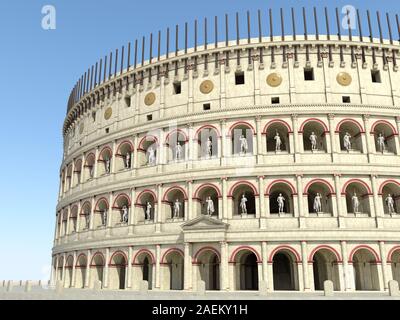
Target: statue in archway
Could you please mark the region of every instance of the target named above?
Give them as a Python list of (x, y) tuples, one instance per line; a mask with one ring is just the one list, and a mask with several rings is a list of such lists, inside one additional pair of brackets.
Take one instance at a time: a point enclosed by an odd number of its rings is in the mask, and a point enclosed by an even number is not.
[(85, 212), (85, 223), (86, 227), (84, 228), (89, 229), (90, 225), (90, 214), (89, 212)]
[(388, 207), (388, 210), (389, 214), (395, 213), (394, 204), (394, 200), (392, 196), (390, 195), (392, 194), (388, 194), (385, 200), (386, 203)]
[(102, 225), (105, 226), (107, 225), (108, 213), (108, 211), (109, 210), (105, 209), (101, 211), (102, 221)]
[(207, 209), (207, 215), (210, 216), (214, 213), (215, 209), (214, 208), (214, 203), (210, 196), (209, 195), (206, 199)]
[(246, 203), (248, 200), (245, 195), (244, 192), (240, 201), (241, 214), (247, 214), (247, 207)]
[(174, 203), (173, 207), (174, 215), (173, 213), (173, 218), (178, 218), (180, 215), (180, 209), (182, 205), (182, 203), (178, 200), (180, 199), (176, 199), (176, 201)]
[(147, 200), (146, 209), (146, 220), (151, 220), (151, 214), (152, 206), (150, 202), (148, 201)]
[(128, 222), (128, 216), (129, 212), (128, 207), (124, 205), (121, 210), (122, 212), (122, 217), (121, 222), (126, 223)]
[(246, 137), (243, 135), (241, 135), (240, 140), (240, 151), (242, 154), (246, 154), (248, 150), (248, 145)]
[(210, 137), (208, 137), (207, 142), (207, 157), (211, 158), (212, 156), (212, 142)]
[(154, 165), (156, 164), (156, 160), (155, 151), (153, 147), (151, 146), (150, 146), (147, 151), (148, 153), (148, 162), (150, 165)]
[(274, 138), (275, 142), (275, 151), (281, 151), (281, 146), (282, 142), (280, 136), (278, 132), (276, 132), (276, 134)]
[(311, 143), (311, 147), (312, 151), (318, 150), (317, 149), (317, 137), (315, 133), (313, 132), (311, 132), (311, 134), (309, 138)]
[(180, 160), (182, 159), (182, 155), (183, 149), (179, 141), (178, 141), (175, 147), (175, 158), (176, 160)]
[(130, 152), (127, 152), (125, 156), (125, 168), (128, 169), (131, 167), (131, 156)]
[(319, 194), (318, 192), (314, 198), (313, 208), (316, 213), (318, 213), (322, 212), (322, 203), (321, 201), (322, 197), (320, 193)]
[(380, 152), (383, 153), (385, 150), (385, 143), (386, 139), (384, 135), (382, 134), (384, 133), (379, 133), (379, 136), (377, 138), (378, 147)]
[(108, 157), (105, 161), (105, 167), (107, 175), (109, 172), (110, 174), (110, 166), (111, 162), (109, 158)]
[(278, 212), (280, 213), (284, 213), (284, 203), (286, 199), (283, 197), (282, 193), (279, 193), (279, 196), (277, 197), (278, 207)]
[(347, 150), (345, 151), (350, 151), (351, 147), (351, 135), (347, 132), (346, 132), (343, 138), (343, 142), (344, 148)]
[(353, 213), (358, 213), (359, 211), (359, 200), (355, 191), (352, 197), (352, 203)]
[(89, 166), (89, 172), (90, 178), (93, 178), (94, 176), (94, 166), (92, 165), (93, 166)]

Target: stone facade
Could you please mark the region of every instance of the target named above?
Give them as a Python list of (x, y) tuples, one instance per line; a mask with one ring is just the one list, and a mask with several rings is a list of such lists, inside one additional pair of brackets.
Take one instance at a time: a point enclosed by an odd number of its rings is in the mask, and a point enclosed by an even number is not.
[[(324, 280), (331, 280), (335, 291), (388, 290), (389, 280), (400, 280), (400, 146), (399, 142), (400, 118), (398, 114), (400, 103), (398, 60), (399, 43), (366, 39), (362, 42), (342, 36), (306, 37), (244, 40), (197, 48), (145, 62), (142, 66), (122, 72), (84, 95), (68, 112), (64, 128), (64, 154), (60, 174), (61, 178), (53, 254), (52, 284), (61, 280), (65, 287), (90, 288), (100, 279), (103, 289), (143, 289), (143, 280), (147, 280), (150, 290), (194, 290), (201, 279), (208, 290), (258, 290), (259, 286), (268, 291), (289, 290), (307, 291), (324, 290)], [(205, 203), (207, 196), (213, 200), (215, 211), (209, 217)], [(278, 213), (277, 197), (281, 193), (285, 199), (284, 213)], [(173, 217), (173, 203), (177, 198), (182, 204), (179, 216)], [(313, 203), (316, 193), (321, 195), (321, 211), (315, 212)], [(240, 198), (245, 193), (248, 213), (241, 215)], [(352, 145), (349, 151), (344, 148), (343, 135), (350, 133)], [(317, 150), (311, 150), (309, 136), (313, 131), (317, 137)], [(277, 132), (282, 137), (281, 151), (276, 151), (274, 138)], [(248, 150), (245, 154), (240, 150), (240, 135), (246, 138)], [(386, 200), (390, 193), (394, 199), (394, 212), (389, 212)], [(381, 151), (377, 142), (380, 132), (385, 136), (385, 148)], [(178, 140), (182, 145), (182, 157), (176, 160), (175, 148)], [(352, 198), (355, 193), (359, 200), (359, 210), (353, 213)], [(149, 164), (149, 148), (155, 149), (155, 164)], [(122, 217), (122, 206), (129, 208), (127, 222)], [(210, 136), (212, 155), (207, 153), (207, 140)], [(151, 204), (150, 217), (146, 219), (147, 202)]]

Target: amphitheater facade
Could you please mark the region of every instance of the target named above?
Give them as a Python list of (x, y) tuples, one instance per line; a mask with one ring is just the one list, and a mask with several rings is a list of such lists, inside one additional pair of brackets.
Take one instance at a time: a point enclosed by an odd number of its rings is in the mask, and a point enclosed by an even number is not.
[[(64, 125), (64, 154), (60, 171), (60, 185), (52, 263), (52, 284), (61, 280), (65, 287), (90, 288), (100, 279), (103, 289), (138, 289), (144, 279), (152, 290), (195, 290), (199, 280), (204, 280), (207, 290), (258, 290), (262, 283), (269, 291), (288, 290), (307, 291), (322, 290), (324, 280), (332, 280), (337, 291), (387, 290), (390, 279), (400, 281), (400, 114), (399, 42), (395, 40), (348, 34), (331, 34), (327, 29), (325, 34), (285, 35), (263, 35), (220, 41), (216, 34), (214, 43), (197, 44), (192, 47), (185, 46), (163, 55), (153, 53), (151, 38), (150, 56), (138, 63), (136, 45), (134, 65), (130, 63), (131, 47), (97, 63), (81, 78), (72, 92)], [(350, 136), (351, 147), (344, 144), (346, 133)], [(275, 138), (278, 132), (281, 139), (279, 149)], [(278, 197), (283, 197), (283, 207), (279, 208)], [(243, 209), (242, 196), (246, 199), (246, 213)], [(321, 206), (316, 209), (316, 195)], [(314, 146), (310, 135), (316, 136)]]

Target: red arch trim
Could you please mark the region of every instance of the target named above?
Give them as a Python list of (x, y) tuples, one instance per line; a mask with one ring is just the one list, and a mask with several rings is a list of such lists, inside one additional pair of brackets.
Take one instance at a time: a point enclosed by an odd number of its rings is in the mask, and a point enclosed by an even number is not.
[(288, 181), (283, 179), (279, 179), (272, 181), (268, 186), (266, 190), (266, 194), (270, 194), (270, 192), (273, 186), (276, 184), (280, 183), (288, 185), (291, 190), (292, 194), (296, 194), (296, 190), (291, 182)]
[(86, 205), (89, 205), (91, 211), (91, 202), (87, 200), (81, 205), (81, 209), (80, 214), (81, 214), (85, 211), (83, 211)]
[(164, 201), (168, 202), (167, 195), (168, 197), (168, 193), (174, 190), (178, 190), (182, 192), (184, 196), (184, 200), (188, 200), (188, 197), (185, 189), (179, 186), (173, 186), (169, 188), (164, 192), (163, 201)]
[(207, 124), (202, 126), (198, 129), (197, 130), (195, 134), (195, 137), (197, 137), (200, 132), (204, 129), (211, 129), (216, 131), (218, 137), (222, 136), (221, 135), (219, 131), (215, 126)]
[(308, 193), (308, 189), (315, 183), (320, 183), (326, 185), (328, 187), (331, 194), (335, 194), (334, 188), (332, 186), (329, 182), (323, 179), (314, 179), (310, 181), (309, 181), (305, 187), (303, 193), (306, 194)]
[(106, 147), (103, 147), (99, 153), (99, 158), (103, 159), (101, 158), (103, 158), (103, 153), (108, 150), (110, 153), (111, 158), (113, 154), (112, 153), (112, 149), (108, 146), (104, 146)]
[(82, 159), (78, 158), (80, 159), (75, 160), (74, 166), (75, 168), (75, 172), (76, 170), (77, 166), (78, 168), (78, 164), (80, 161), (80, 166), (82, 166)]
[(236, 262), (235, 259), (237, 255), (240, 251), (244, 251), (245, 250), (250, 251), (255, 254), (257, 259), (257, 263), (261, 263), (262, 261), (261, 257), (257, 251), (253, 248), (249, 246), (241, 246), (237, 248), (236, 248), (231, 255), (229, 262), (229, 263), (233, 263)]
[(336, 262), (341, 263), (342, 261), (340, 255), (337, 250), (336, 251), (333, 247), (326, 245), (320, 245), (313, 249), (309, 256), (308, 261), (310, 263), (314, 262), (313, 261), (314, 255), (319, 251), (325, 249), (331, 252), (335, 255), (336, 259)]
[(87, 265), (87, 256), (83, 253), (79, 254), (79, 255), (76, 260), (75, 267), (86, 267), (86, 265), (78, 265), (79, 261), (82, 256), (85, 258), (86, 262)]
[(194, 195), (193, 198), (199, 198), (199, 194), (201, 190), (208, 187), (214, 189), (217, 193), (218, 197), (221, 197), (222, 195), (218, 187), (213, 184), (209, 183), (205, 183), (205, 184), (200, 185), (196, 190)]
[(241, 121), (234, 123), (229, 129), (229, 136), (233, 135), (232, 134), (233, 129), (235, 129), (235, 127), (239, 125), (243, 125), (248, 126), (252, 131), (254, 136), (255, 132), (255, 130), (253, 126), (249, 123), (245, 121)]
[(130, 197), (125, 193), (120, 193), (115, 199), (113, 204), (113, 208), (116, 208), (117, 206), (117, 202), (119, 198), (124, 197), (128, 200), (128, 206), (132, 205), (131, 204)]
[(295, 262), (302, 262), (299, 254), (295, 249), (288, 245), (281, 245), (274, 249), (271, 253), (268, 260), (269, 263), (273, 263), (273, 259), (276, 253), (277, 253), (280, 251), (284, 251), (286, 250), (290, 252), (294, 255), (296, 260)]
[(372, 125), (371, 130), (371, 134), (374, 134), (375, 132), (375, 127), (380, 124), (385, 124), (389, 126), (391, 128), (393, 136), (394, 135), (398, 135), (398, 133), (396, 129), (389, 121), (385, 120), (378, 120)]
[(117, 153), (120, 153), (120, 149), (123, 145), (128, 144), (129, 144), (129, 145), (131, 149), (131, 153), (134, 149), (134, 146), (132, 142), (128, 140), (126, 140), (122, 141), (118, 146), (117, 149)]
[(353, 119), (349, 118), (344, 118), (346, 119), (342, 119), (337, 125), (335, 131), (338, 132), (340, 131), (340, 127), (345, 123), (350, 122), (356, 125), (358, 128), (360, 132), (360, 133), (364, 133), (365, 131), (362, 126), (359, 122)]
[(293, 132), (290, 126), (286, 121), (279, 119), (274, 119), (270, 121), (264, 126), (263, 133), (267, 133), (267, 130), (269, 126), (275, 123), (279, 123), (286, 127), (288, 131), (288, 133), (292, 133)]
[(169, 142), (170, 135), (171, 135), (176, 132), (179, 133), (180, 133), (184, 136), (185, 140), (185, 142), (188, 141), (188, 137), (187, 133), (183, 130), (178, 128), (179, 129), (175, 129), (168, 133), (165, 139), (165, 143), (168, 144)]
[(221, 262), (221, 259), (220, 254), (216, 248), (209, 246), (205, 246), (207, 247), (203, 247), (197, 251), (193, 259), (192, 263), (198, 263), (198, 259), (200, 255), (204, 252), (209, 251), (213, 252), (217, 257), (219, 262)]
[(75, 208), (76, 210), (77, 215), (78, 213), (78, 206), (79, 205), (75, 204), (71, 207), (71, 212), (70, 210), (72, 216), (72, 212), (74, 211)]
[[(91, 260), (90, 266), (105, 266), (105, 261), (106, 261), (104, 256), (103, 253), (99, 252), (96, 252), (93, 256)], [(99, 265), (94, 264), (94, 260), (96, 256), (101, 256), (102, 260), (102, 263), (103, 264)]]
[(146, 189), (142, 191), (139, 194), (136, 198), (136, 203), (140, 203), (140, 199), (142, 195), (146, 193), (150, 193), (153, 197), (155, 202), (157, 202), (157, 197), (155, 193), (151, 190), (150, 189)]
[(363, 185), (367, 190), (368, 195), (369, 194), (372, 194), (371, 190), (367, 183), (359, 179), (351, 179), (345, 183), (342, 189), (342, 194), (346, 194), (346, 190), (349, 184), (354, 183), (359, 183)]
[(380, 263), (381, 261), (378, 254), (377, 253), (373, 248), (367, 245), (359, 245), (352, 249), (352, 250), (350, 253), (348, 261), (350, 263), (354, 262), (353, 261), (354, 254), (358, 251), (362, 249), (365, 249), (373, 254), (376, 263)]
[(184, 259), (184, 255), (183, 251), (177, 248), (171, 248), (167, 250), (163, 255), (161, 259), (161, 263), (167, 263), (165, 259), (166, 259), (169, 254), (173, 252), (178, 252)]
[(66, 267), (67, 265), (70, 260), (71, 258), (72, 260), (72, 262), (70, 267), (72, 267), (74, 262), (73, 256), (71, 255), (70, 255), (66, 258), (65, 265)]
[(105, 201), (107, 205), (107, 208), (109, 208), (109, 204), (108, 200), (104, 197), (100, 197), (102, 198), (98, 199), (95, 205), (95, 209), (96, 211), (100, 202), (101, 201)]
[(122, 255), (124, 257), (125, 261), (125, 267), (128, 263), (128, 260), (126, 255), (123, 251), (119, 250), (118, 250), (114, 252), (111, 257), (109, 261), (109, 266), (114, 266), (116, 265), (112, 263), (114, 257), (118, 255)]
[(155, 258), (153, 254), (150, 250), (146, 249), (140, 249), (135, 255), (132, 261), (132, 265), (137, 264), (139, 264), (137, 260), (141, 254), (148, 254), (150, 256), (151, 260), (151, 264), (155, 264)]
[(383, 189), (386, 185), (391, 184), (395, 184), (400, 187), (400, 182), (396, 181), (397, 180), (389, 179), (391, 180), (387, 180), (383, 182), (380, 186), (379, 191), (378, 193), (381, 194), (383, 193)]
[(393, 249), (392, 247), (388, 254), (387, 258), (387, 262), (390, 263), (392, 263), (392, 259), (393, 253), (394, 255), (396, 251), (400, 251), (400, 245), (396, 245), (398, 246), (394, 246)]
[(230, 189), (228, 195), (228, 197), (232, 197), (233, 196), (233, 192), (238, 186), (242, 185), (246, 185), (250, 187), (253, 191), (254, 192), (254, 196), (259, 196), (259, 195), (255, 186), (250, 182), (248, 181), (243, 180), (236, 182)]
[(329, 130), (325, 123), (321, 120), (316, 118), (308, 118), (310, 119), (306, 119), (302, 124), (299, 130), (299, 133), (302, 133), (304, 130), (304, 126), (309, 122), (317, 122), (323, 126), (325, 133), (328, 132), (329, 132)]
[(85, 164), (87, 165), (88, 160), (89, 160), (92, 156), (95, 162), (95, 154), (92, 152), (88, 154), (85, 158)]
[[(144, 141), (145, 142), (152, 141), (157, 144), (158, 144), (158, 138), (156, 136), (152, 135), (147, 135), (143, 137), (140, 141), (138, 148), (139, 151), (139, 149), (142, 150), (143, 148)], [(149, 139), (150, 138), (152, 139)]]

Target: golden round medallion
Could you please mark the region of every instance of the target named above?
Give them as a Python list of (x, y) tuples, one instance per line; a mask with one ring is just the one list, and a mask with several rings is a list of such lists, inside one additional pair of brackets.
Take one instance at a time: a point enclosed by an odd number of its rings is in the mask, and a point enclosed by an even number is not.
[(213, 90), (214, 86), (213, 82), (210, 80), (206, 80), (201, 83), (200, 88), (201, 93), (206, 94), (210, 93)]
[(268, 75), (267, 80), (267, 84), (272, 87), (276, 87), (280, 85), (282, 82), (282, 78), (280, 74), (276, 73), (272, 73)]
[(338, 72), (337, 79), (336, 77), (338, 83), (343, 86), (347, 86), (351, 84), (352, 80), (352, 78), (349, 73), (344, 72), (340, 72), (339, 74)]
[(147, 106), (148, 106), (152, 105), (155, 101), (156, 100), (156, 96), (153, 92), (149, 92), (151, 93), (148, 93), (145, 97), (144, 101)]
[(107, 120), (111, 118), (112, 114), (112, 108), (110, 107), (106, 109), (104, 113), (104, 119)]

